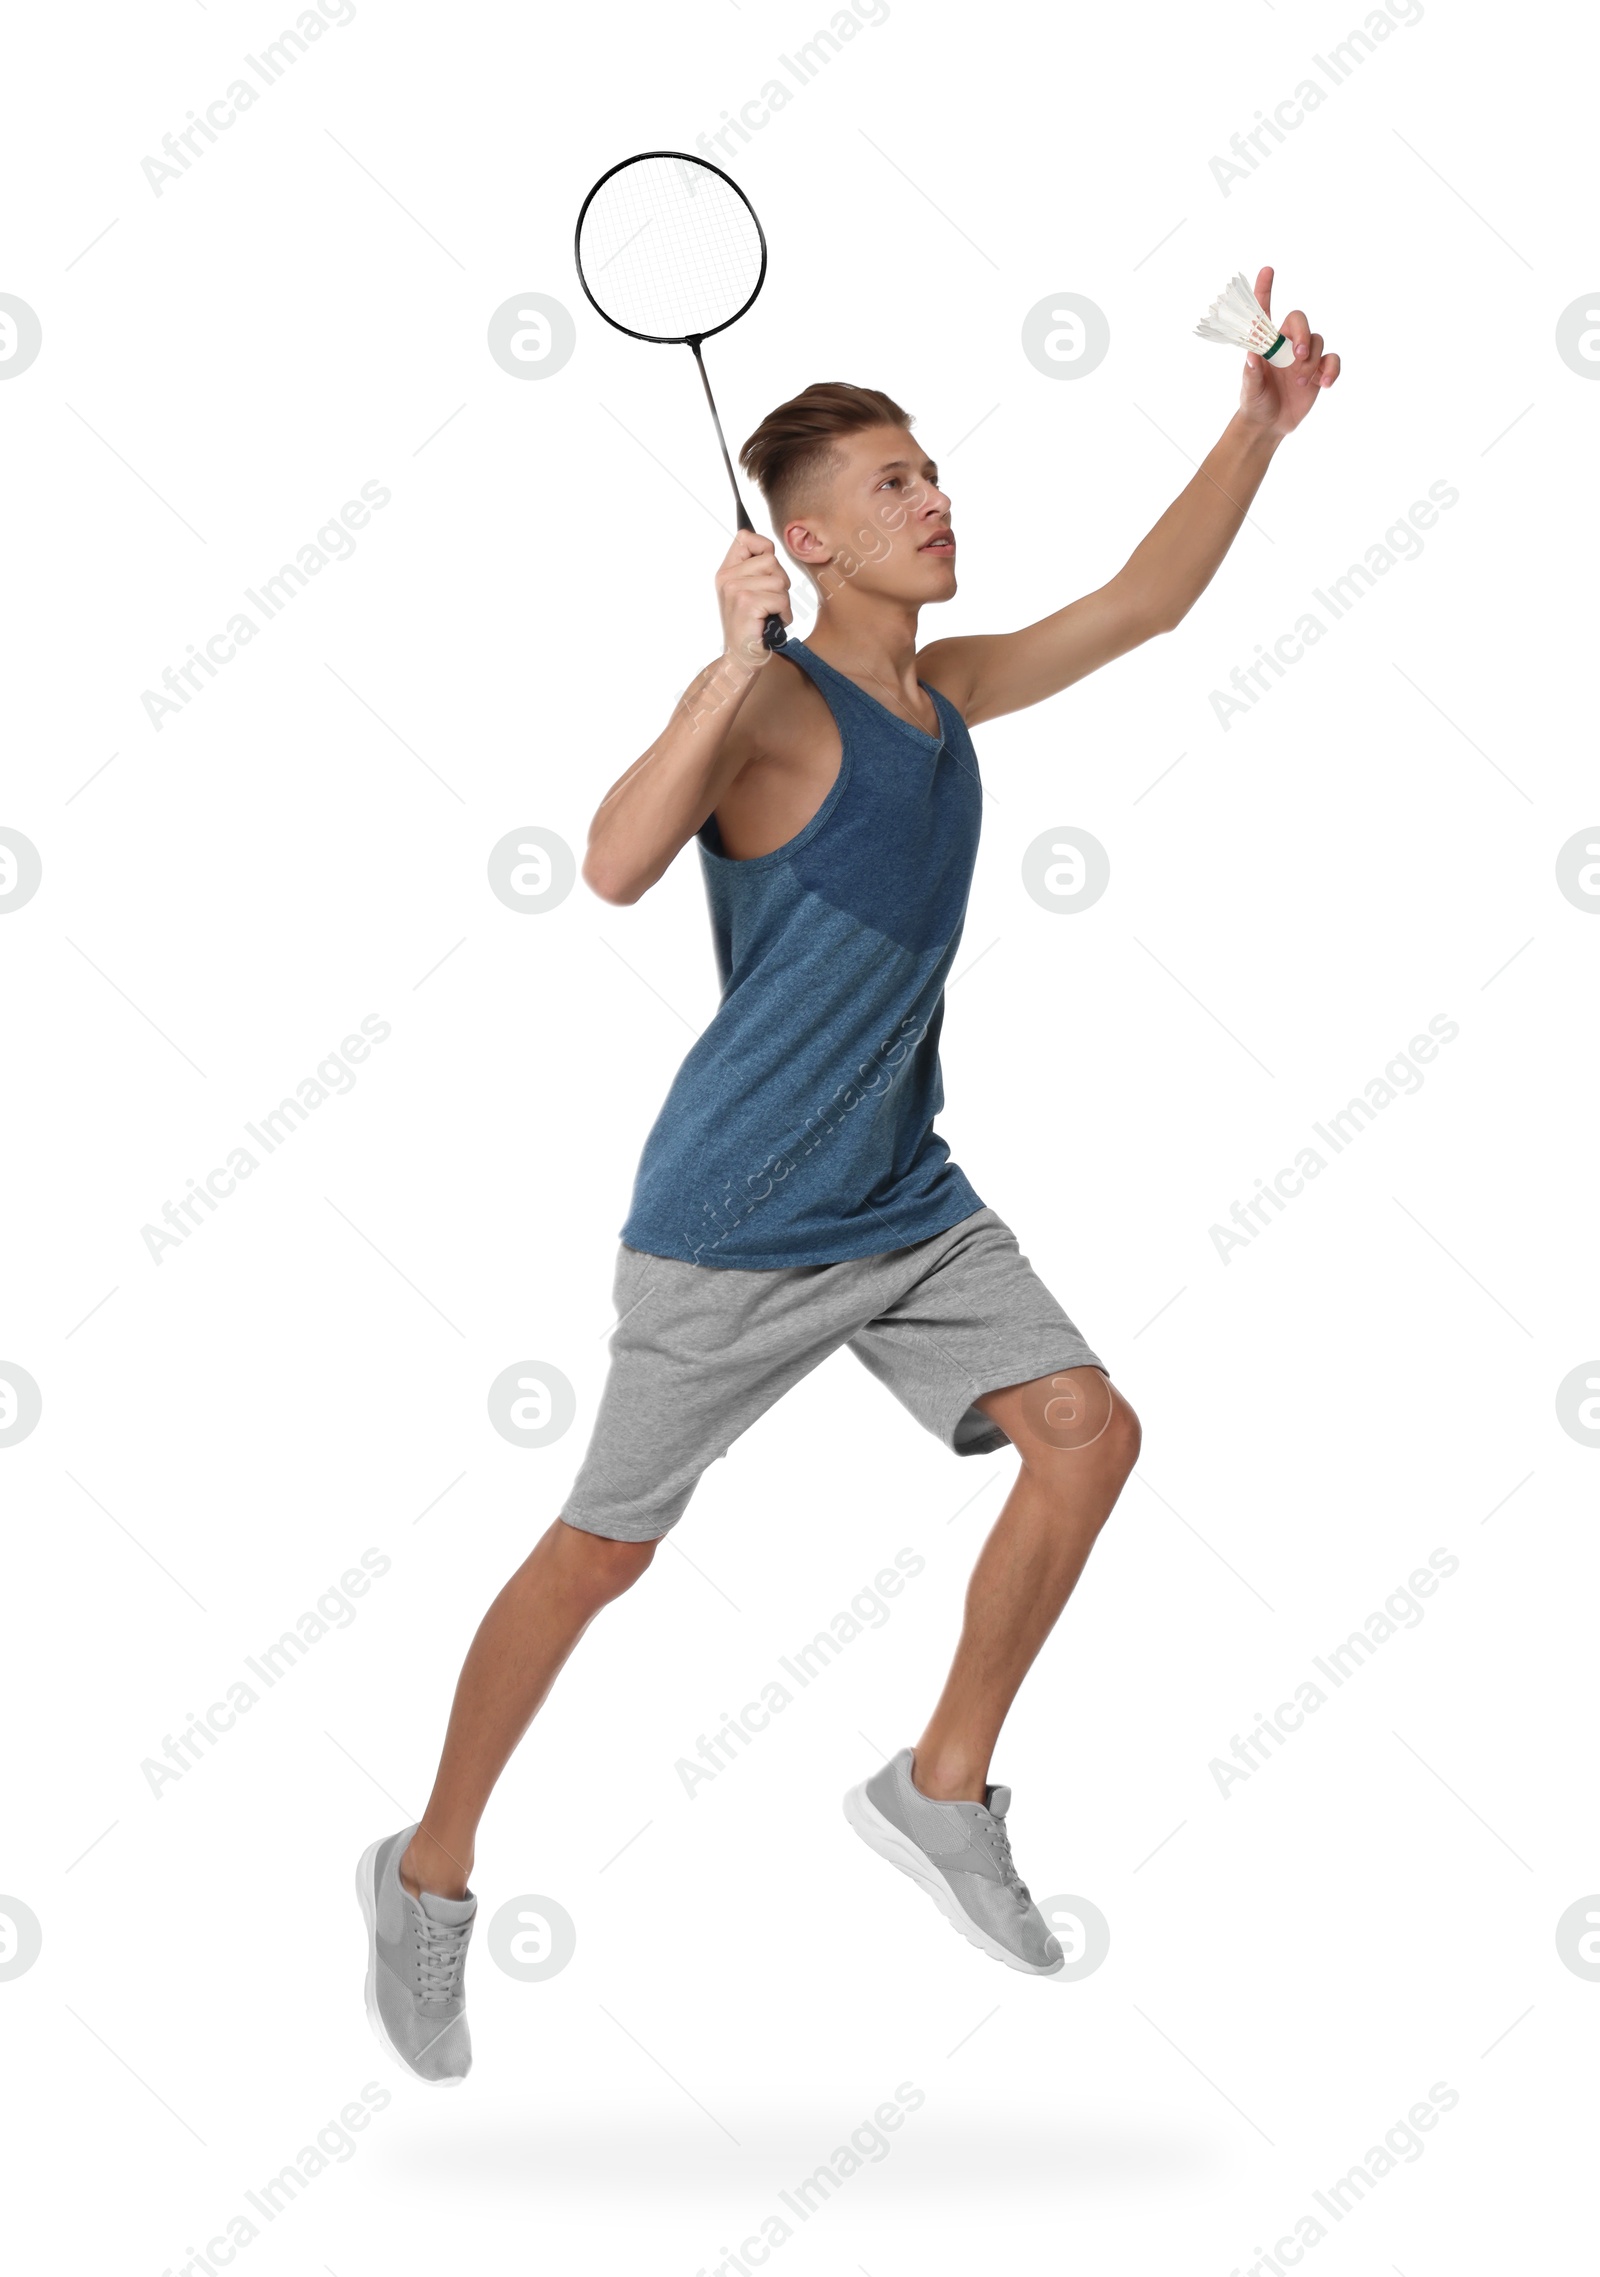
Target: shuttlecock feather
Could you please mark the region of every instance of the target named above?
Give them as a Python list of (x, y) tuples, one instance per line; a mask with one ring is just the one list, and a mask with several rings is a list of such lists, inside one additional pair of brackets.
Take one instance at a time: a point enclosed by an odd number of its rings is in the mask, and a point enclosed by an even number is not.
[(1197, 337), (1229, 345), (1244, 347), (1280, 369), (1293, 366), (1294, 348), (1259, 303), (1242, 273), (1230, 282), (1195, 328)]

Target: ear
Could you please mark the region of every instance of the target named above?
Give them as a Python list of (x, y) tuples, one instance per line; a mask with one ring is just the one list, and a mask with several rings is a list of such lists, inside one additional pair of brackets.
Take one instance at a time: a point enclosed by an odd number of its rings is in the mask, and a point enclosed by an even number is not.
[(831, 557), (831, 550), (810, 521), (798, 517), (787, 522), (779, 534), (780, 542), (795, 560), (803, 565), (820, 566)]

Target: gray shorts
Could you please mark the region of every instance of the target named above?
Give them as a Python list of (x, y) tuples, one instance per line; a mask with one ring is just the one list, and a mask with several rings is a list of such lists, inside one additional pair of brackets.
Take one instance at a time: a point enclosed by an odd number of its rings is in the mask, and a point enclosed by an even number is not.
[(827, 1264), (766, 1269), (697, 1266), (620, 1246), (612, 1293), (619, 1319), (610, 1341), (611, 1363), (587, 1452), (561, 1514), (570, 1526), (611, 1538), (643, 1542), (663, 1536), (680, 1518), (704, 1470), (789, 1389), (843, 1344), (931, 1431), (958, 1455), (992, 1452), (1008, 1444), (1007, 1436), (974, 1402), (988, 1391), (1085, 1365), (1105, 1368), (1023, 1256), (1013, 1233), (992, 1209), (983, 1208), (944, 1232), (892, 1252)]

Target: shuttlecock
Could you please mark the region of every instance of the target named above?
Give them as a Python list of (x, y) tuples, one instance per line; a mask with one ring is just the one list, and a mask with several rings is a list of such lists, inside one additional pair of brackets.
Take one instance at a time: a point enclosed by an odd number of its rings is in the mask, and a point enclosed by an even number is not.
[(1232, 280), (1194, 329), (1197, 337), (1230, 345), (1244, 347), (1278, 368), (1289, 368), (1294, 362), (1294, 348), (1259, 303), (1242, 273)]

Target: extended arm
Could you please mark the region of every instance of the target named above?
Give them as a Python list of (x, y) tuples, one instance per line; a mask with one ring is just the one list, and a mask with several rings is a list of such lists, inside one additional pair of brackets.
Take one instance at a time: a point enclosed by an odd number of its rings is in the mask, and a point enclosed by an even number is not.
[[(1299, 425), (1319, 396), (1338, 376), (1340, 364), (1297, 309), (1281, 322), (1297, 353), (1294, 367), (1278, 372), (1253, 354), (1246, 357), (1239, 409), (1197, 473), (1108, 583), (1033, 624), (1008, 634), (958, 637), (932, 644), (918, 656), (918, 673), (950, 698), (969, 725), (1038, 703), (1182, 620), (1211, 580), (1234, 539), (1281, 439)], [(1273, 271), (1267, 267), (1257, 279), (1257, 295), (1269, 309)]]

